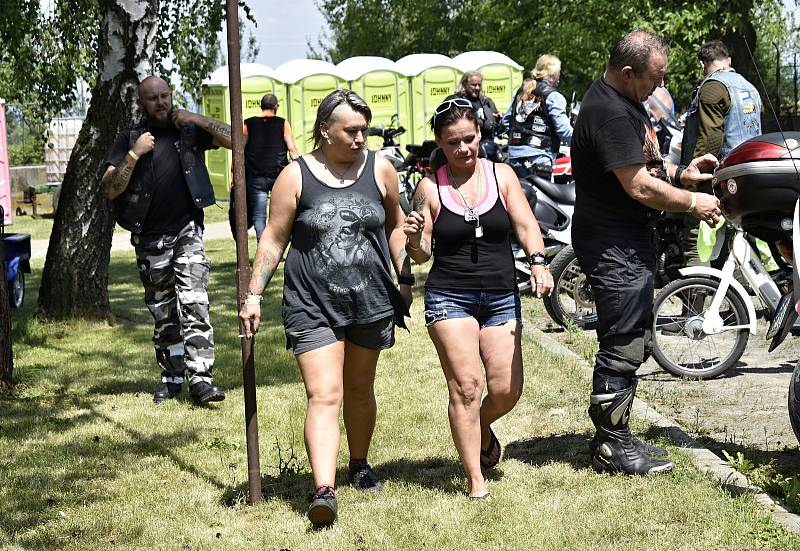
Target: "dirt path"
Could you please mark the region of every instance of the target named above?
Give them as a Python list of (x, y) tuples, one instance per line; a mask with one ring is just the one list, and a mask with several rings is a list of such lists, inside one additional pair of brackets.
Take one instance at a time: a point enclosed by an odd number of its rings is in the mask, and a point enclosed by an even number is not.
[[(702, 441), (708, 448), (720, 454), (722, 449), (732, 453), (739, 451), (758, 463), (774, 462), (779, 469), (786, 473), (800, 473), (800, 455), (797, 442), (787, 415), (787, 393), (792, 372), (800, 356), (800, 338), (789, 337), (773, 354), (767, 354), (768, 343), (763, 339), (768, 325), (759, 319), (757, 335), (751, 335), (745, 353), (739, 363), (718, 379), (702, 381), (679, 379), (662, 370), (652, 358), (639, 369), (639, 395), (655, 409), (680, 423), (688, 433)], [(537, 326), (580, 354), (596, 337), (593, 331), (571, 335), (559, 328), (555, 328), (542, 309), (542, 314), (535, 318)]]

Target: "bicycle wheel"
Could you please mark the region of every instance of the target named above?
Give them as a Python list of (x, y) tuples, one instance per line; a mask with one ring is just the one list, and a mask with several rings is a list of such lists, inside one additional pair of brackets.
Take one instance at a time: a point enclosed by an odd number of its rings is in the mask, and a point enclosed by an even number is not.
[(800, 363), (799, 361), (793, 372), (790, 382), (788, 397), (788, 411), (791, 424), (797, 439), (800, 443)]
[(543, 297), (543, 303), (550, 317), (560, 325), (565, 326), (570, 322), (582, 329), (588, 330), (595, 329), (597, 324), (597, 315), (592, 290), (578, 263), (573, 247), (568, 244), (556, 255), (550, 265), (550, 271), (553, 277), (554, 285), (551, 295)]
[(697, 277), (673, 281), (663, 288), (655, 298), (653, 313), (653, 357), (660, 366), (674, 375), (696, 379), (706, 379), (715, 377), (726, 371), (740, 359), (748, 342), (749, 331), (745, 326), (749, 321), (745, 305), (733, 289), (728, 289), (719, 310), (724, 326), (722, 332), (713, 335), (704, 333), (702, 329), (705, 314), (720, 284), (716, 279)]

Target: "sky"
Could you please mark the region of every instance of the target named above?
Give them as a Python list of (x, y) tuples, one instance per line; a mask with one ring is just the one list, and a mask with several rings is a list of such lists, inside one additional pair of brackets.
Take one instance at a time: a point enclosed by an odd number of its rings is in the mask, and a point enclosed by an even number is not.
[[(315, 45), (327, 27), (326, 22), (316, 6), (314, 0), (291, 0), (287, 1), (265, 0), (246, 0), (258, 23), (258, 27), (253, 29), (252, 24), (247, 25), (260, 44), (260, 53), (255, 61), (274, 69), (285, 62), (294, 59), (305, 58), (308, 50), (307, 41)], [(225, 39), (223, 34), (223, 46)]]

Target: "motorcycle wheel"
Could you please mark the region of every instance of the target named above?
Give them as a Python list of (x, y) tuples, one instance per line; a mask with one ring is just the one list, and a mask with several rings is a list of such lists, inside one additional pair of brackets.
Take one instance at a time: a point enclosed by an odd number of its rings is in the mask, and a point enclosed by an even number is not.
[(8, 282), (9, 298), (11, 307), (16, 309), (21, 308), (24, 302), (25, 290), (24, 272), (20, 269), (14, 279)]
[(411, 211), (413, 207), (413, 197), (418, 183), (421, 178), (417, 177), (415, 182), (414, 175), (407, 172), (398, 173), (399, 183), (399, 201), (404, 214), (408, 215)]
[(795, 435), (800, 443), (800, 363), (799, 361), (793, 372), (790, 382), (788, 397), (788, 408), (789, 418)]
[(578, 263), (576, 255), (572, 246), (567, 245), (556, 255), (550, 264), (550, 271), (553, 277), (554, 285), (551, 295), (543, 297), (544, 306), (551, 318), (560, 325), (566, 327), (569, 323), (585, 330), (595, 329), (597, 325), (597, 315), (592, 290)]
[[(653, 311), (652, 344), (652, 354), (658, 365), (673, 375), (695, 379), (707, 379), (715, 377), (730, 369), (741, 357), (748, 342), (749, 332), (747, 328), (725, 330), (713, 336), (702, 332), (704, 316), (719, 286), (718, 280), (700, 277), (675, 280), (663, 288), (655, 298)], [(745, 326), (748, 322), (747, 310), (741, 299), (732, 289), (728, 289), (719, 310), (725, 326)]]

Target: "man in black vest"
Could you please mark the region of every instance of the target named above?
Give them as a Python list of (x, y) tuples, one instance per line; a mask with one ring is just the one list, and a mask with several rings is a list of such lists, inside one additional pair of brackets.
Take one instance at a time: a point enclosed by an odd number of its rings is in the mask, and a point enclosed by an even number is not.
[[(277, 97), (272, 94), (265, 94), (261, 101), (262, 114), (244, 120), (244, 132), (247, 140), (245, 150), (245, 165), (248, 217), (248, 226), (254, 226), (258, 240), (266, 227), (268, 205), (268, 196), (281, 170), (287, 163), (287, 150), (293, 160), (299, 155), (293, 140), (292, 130), (288, 121), (276, 115), (279, 104)], [(233, 206), (233, 192), (230, 199)], [(231, 215), (231, 224), (233, 229), (233, 219)]]
[(187, 371), (190, 397), (196, 404), (224, 400), (225, 393), (213, 383), (214, 343), (207, 292), (210, 265), (206, 257), (202, 237), (204, 208), (216, 202), (204, 159), (205, 150), (221, 146), (231, 148), (231, 127), (219, 121), (173, 107), (170, 86), (161, 78), (149, 76), (138, 87), (138, 103), (145, 117), (141, 124), (119, 133), (107, 158), (103, 182), (107, 196), (112, 200), (117, 223), (131, 232), (131, 241), (135, 249), (140, 277), (145, 289), (145, 302), (154, 318), (155, 326), (153, 338), (157, 363), (161, 369), (163, 386), (154, 395), (154, 402), (159, 403), (178, 396)]

